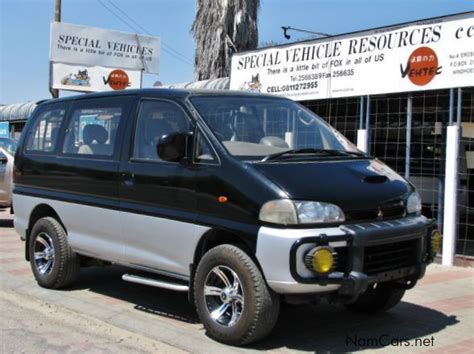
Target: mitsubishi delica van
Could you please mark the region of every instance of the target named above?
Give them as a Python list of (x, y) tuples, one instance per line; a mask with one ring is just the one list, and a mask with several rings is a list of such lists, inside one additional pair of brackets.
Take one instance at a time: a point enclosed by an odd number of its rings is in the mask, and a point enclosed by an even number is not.
[(280, 303), (298, 303), (323, 299), (342, 302), (350, 309), (371, 313), (389, 309), (398, 303), (406, 290), (414, 286), (439, 249), (440, 235), (433, 222), (420, 214), (421, 200), (413, 185), (378, 160), (361, 152), (322, 119), (294, 101), (283, 98), (250, 93), (154, 89), (144, 89), (110, 93), (92, 94), (47, 101), (39, 104), (25, 128), (15, 158), (13, 202), (16, 229), (25, 243), (25, 255), (40, 286), (53, 289), (67, 287), (76, 279), (81, 267), (93, 264), (119, 264), (129, 269), (122, 280), (188, 293), (209, 336), (223, 343), (242, 345), (258, 340), (270, 332), (278, 318)]

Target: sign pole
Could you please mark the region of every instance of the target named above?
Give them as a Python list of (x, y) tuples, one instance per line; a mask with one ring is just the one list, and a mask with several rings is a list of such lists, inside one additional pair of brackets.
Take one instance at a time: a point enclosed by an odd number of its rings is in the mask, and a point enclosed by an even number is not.
[(405, 163), (405, 179), (409, 179), (410, 175), (411, 145), (412, 135), (411, 137), (412, 131), (412, 116), (413, 106), (412, 101), (413, 103), (413, 98), (411, 94), (409, 94), (407, 98), (407, 110), (406, 133), (406, 140)]
[[(49, 65), (50, 74), (49, 83), (49, 89), (52, 96), (52, 98), (58, 98), (59, 96), (59, 90), (55, 89), (52, 88), (53, 79), (52, 74), (53, 76), (53, 70), (52, 63), (50, 60)], [(55, 0), (54, 21), (57, 22), (61, 22), (61, 0)]]
[(453, 266), (456, 252), (456, 246), (458, 226), (458, 193), (460, 169), (459, 158), (459, 150), (460, 140), (462, 136), (461, 119), (461, 106), (462, 102), (461, 89), (458, 87), (457, 118), (454, 122), (454, 91), (451, 89), (450, 102), (450, 124), (447, 128), (446, 155), (445, 184), (444, 207), (443, 241), (442, 250), (442, 265)]

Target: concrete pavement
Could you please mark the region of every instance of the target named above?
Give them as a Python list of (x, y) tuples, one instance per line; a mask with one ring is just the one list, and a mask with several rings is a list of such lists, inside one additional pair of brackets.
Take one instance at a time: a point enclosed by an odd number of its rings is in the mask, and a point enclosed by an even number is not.
[[(430, 266), (426, 276), (415, 288), (407, 292), (402, 303), (389, 312), (375, 316), (363, 315), (347, 311), (341, 306), (323, 304), (316, 306), (290, 306), (283, 308), (278, 322), (273, 332), (267, 339), (248, 348), (237, 348), (221, 345), (208, 338), (193, 309), (188, 303), (185, 294), (123, 282), (120, 276), (126, 271), (122, 268), (114, 266), (103, 268), (94, 267), (82, 269), (78, 282), (71, 289), (56, 291), (40, 288), (35, 282), (28, 263), (24, 259), (24, 245), (14, 231), (10, 215), (4, 210), (0, 215), (0, 266), (1, 272), (0, 305), (3, 319), (0, 326), (4, 352), (29, 352), (38, 347), (38, 352), (95, 352), (175, 352), (184, 351), (202, 353), (252, 352), (266, 350), (273, 352), (367, 351), (388, 352), (398, 351), (411, 352), (471, 352), (474, 345), (474, 270), (470, 268), (446, 267), (435, 265)], [(51, 331), (37, 330), (39, 324), (52, 327)], [(54, 308), (53, 312), (42, 311), (49, 306)], [(59, 335), (63, 343), (55, 341)]]
[(148, 338), (142, 335), (115, 327), (89, 316), (85, 316), (67, 309), (62, 306), (41, 301), (33, 297), (2, 289), (0, 293), (0, 307), (2, 311), (2, 353), (36, 353), (40, 352), (55, 353), (90, 352), (113, 353), (123, 352), (144, 353), (156, 352), (163, 353), (170, 353), (183, 352), (172, 346)]

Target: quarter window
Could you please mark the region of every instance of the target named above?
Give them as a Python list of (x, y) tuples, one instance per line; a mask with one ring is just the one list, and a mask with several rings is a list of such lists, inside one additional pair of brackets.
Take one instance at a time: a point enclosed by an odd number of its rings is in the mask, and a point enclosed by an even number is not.
[(212, 163), (216, 162), (216, 158), (215, 157), (212, 149), (207, 141), (199, 130), (196, 130), (195, 149), (195, 159), (194, 157), (195, 162), (200, 163)]
[(66, 111), (66, 106), (56, 106), (45, 108), (38, 116), (34, 125), (29, 134), (26, 145), (26, 151), (49, 152), (53, 152), (55, 149), (60, 126)]
[(139, 116), (137, 120), (134, 143), (134, 148), (132, 157), (136, 159), (155, 160), (160, 160), (157, 154), (157, 144), (162, 136), (174, 133), (186, 133), (192, 130), (192, 126), (190, 121), (182, 109), (174, 103), (163, 101), (146, 101), (142, 103)]

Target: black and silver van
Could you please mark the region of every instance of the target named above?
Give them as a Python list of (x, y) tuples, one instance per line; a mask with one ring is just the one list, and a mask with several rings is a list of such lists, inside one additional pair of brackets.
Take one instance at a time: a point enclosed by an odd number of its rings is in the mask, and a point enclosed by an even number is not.
[(52, 100), (39, 104), (25, 129), (15, 158), (13, 204), (15, 209), (15, 228), (25, 242), (25, 255), (40, 286), (54, 289), (68, 286), (74, 281), (81, 267), (94, 260), (123, 265), (131, 269), (124, 280), (188, 293), (209, 336), (224, 343), (242, 345), (260, 339), (271, 331), (278, 317), (280, 302), (312, 301), (324, 297), (342, 301), (351, 309), (373, 312), (389, 309), (400, 301), (406, 289), (413, 287), (439, 249), (440, 237), (433, 222), (420, 214), (421, 200), (413, 186), (380, 161), (359, 151), (338, 132), (313, 113), (289, 99), (239, 92), (146, 89), (88, 95)]

